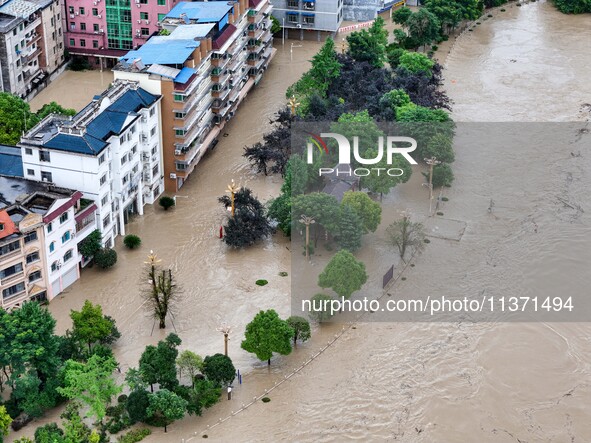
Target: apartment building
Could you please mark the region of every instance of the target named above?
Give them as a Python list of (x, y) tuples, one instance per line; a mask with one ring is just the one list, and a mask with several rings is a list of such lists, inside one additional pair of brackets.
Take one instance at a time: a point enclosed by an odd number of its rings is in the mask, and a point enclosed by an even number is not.
[(181, 188), (205, 153), (217, 143), (217, 138), (224, 126), (234, 115), (239, 105), (253, 86), (260, 81), (276, 50), (272, 46), (271, 22), (270, 15), (272, 9), (267, 0), (242, 0), (235, 2), (212, 1), (208, 2), (180, 2), (161, 21), (162, 28), (168, 31), (167, 35), (155, 36), (137, 50), (131, 51), (123, 57), (114, 69), (115, 79), (126, 79), (138, 81), (142, 87), (153, 94), (162, 95), (162, 120), (163, 160), (165, 189), (172, 194)]
[(160, 97), (150, 93), (139, 87), (137, 82), (115, 81), (111, 87), (73, 117), (50, 115), (23, 136), (19, 145), (21, 149), (24, 178), (54, 183), (60, 186), (78, 190), (96, 208), (96, 212), (88, 210), (76, 219), (78, 232), (93, 224), (101, 231), (104, 246), (113, 246), (116, 235), (125, 235), (125, 225), (131, 216), (143, 214), (143, 205), (154, 203), (164, 190), (163, 180), (160, 126)]
[(50, 75), (58, 69), (64, 62), (64, 48), (62, 30), (61, 4), (56, 0), (11, 0), (3, 2), (0, 1), (0, 84), (2, 90), (24, 98), (47, 84)]
[(315, 0), (272, 0), (273, 8), (273, 15), (282, 25), (286, 30), (288, 36), (297, 37), (304, 40), (304, 35), (312, 31), (316, 31), (316, 35), (320, 40), (320, 32), (326, 32), (335, 33), (339, 28), (343, 20), (343, 8), (344, 0), (325, 0), (318, 2)]
[(66, 47), (71, 54), (86, 57), (92, 66), (101, 68), (114, 66), (119, 58), (129, 51), (142, 45), (154, 34), (159, 30), (159, 23), (175, 4), (175, 0), (65, 0), (65, 7), (64, 28), (66, 32)]
[(0, 308), (7, 309), (18, 307), (26, 300), (50, 301), (79, 278), (79, 258), (77, 246), (94, 228), (77, 230), (78, 221), (90, 215), (93, 221), (96, 208), (92, 203), (81, 198), (82, 194), (77, 191), (57, 187), (52, 184), (15, 177), (0, 176), (0, 188), (2, 192), (0, 199)]

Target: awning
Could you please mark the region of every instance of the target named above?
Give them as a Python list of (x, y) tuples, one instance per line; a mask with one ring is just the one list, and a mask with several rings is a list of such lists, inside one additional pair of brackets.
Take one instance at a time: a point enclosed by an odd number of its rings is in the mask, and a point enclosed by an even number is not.
[(292, 11), (288, 11), (287, 14), (288, 15), (292, 15), (296, 16), (299, 15), (299, 12)]
[(315, 3), (315, 0), (302, 0), (304, 4), (305, 3)]
[(301, 15), (303, 16), (314, 17), (315, 15), (314, 13), (310, 13), (302, 12)]

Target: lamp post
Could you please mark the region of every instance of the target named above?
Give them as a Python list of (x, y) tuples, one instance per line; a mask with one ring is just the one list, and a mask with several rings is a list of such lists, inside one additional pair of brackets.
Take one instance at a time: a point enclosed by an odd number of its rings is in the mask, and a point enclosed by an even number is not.
[(289, 105), (291, 110), (291, 114), (292, 118), (295, 118), (296, 108), (300, 106), (300, 104), (297, 100), (295, 96), (296, 95), (292, 95), (288, 102)]
[(290, 46), (290, 61), (293, 61), (293, 48), (299, 48), (303, 46), (301, 45), (296, 45), (292, 42)]
[(439, 164), (442, 163), (435, 158), (434, 156), (428, 159), (425, 158), (424, 160), (429, 166), (429, 183), (428, 185), (430, 194), (429, 195), (429, 216), (433, 215), (432, 214), (432, 210), (433, 188), (432, 180), (433, 176), (433, 172), (434, 166)]
[(345, 38), (342, 38), (341, 45), (341, 53), (344, 54), (346, 49), (346, 47)]
[(226, 193), (227, 192), (231, 194), (231, 216), (234, 217), (235, 211), (235, 194), (240, 190), (240, 186), (235, 184), (234, 180), (232, 178), (231, 183), (227, 187)]
[(285, 41), (285, 17), (283, 17), (282, 20), (283, 25), (282, 28), (282, 45), (284, 45)]
[(228, 356), (228, 347), (229, 335), (231, 332), (231, 326), (224, 324), (216, 329), (223, 334), (224, 338), (224, 348), (225, 356)]
[(306, 244), (305, 248), (306, 254), (306, 259), (309, 260), (309, 229), (310, 225), (315, 223), (315, 220), (311, 217), (305, 215), (301, 215), (300, 222), (304, 224), (306, 227)]

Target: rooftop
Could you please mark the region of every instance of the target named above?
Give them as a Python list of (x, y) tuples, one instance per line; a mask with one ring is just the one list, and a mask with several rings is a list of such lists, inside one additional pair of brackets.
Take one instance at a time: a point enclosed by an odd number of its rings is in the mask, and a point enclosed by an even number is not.
[(45, 182), (41, 182), (22, 178), (8, 177), (0, 175), (0, 209), (4, 209), (18, 202), (24, 201), (28, 195), (35, 194), (33, 193), (47, 191), (52, 185)]
[(209, 1), (199, 2), (181, 2), (174, 7), (165, 17), (167, 19), (186, 19), (185, 22), (189, 21), (197, 23), (216, 23), (223, 19), (225, 15), (233, 9), (234, 2), (218, 1)]
[(15, 224), (10, 217), (10, 216), (6, 210), (0, 210), (0, 240), (15, 234), (18, 230)]
[(14, 176), (19, 177), (23, 177), (22, 155), (20, 147), (14, 146), (0, 145), (0, 175)]

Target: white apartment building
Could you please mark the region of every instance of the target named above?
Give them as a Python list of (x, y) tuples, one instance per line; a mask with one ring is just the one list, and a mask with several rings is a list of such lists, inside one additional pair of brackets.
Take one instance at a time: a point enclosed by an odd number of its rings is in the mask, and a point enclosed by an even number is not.
[[(162, 157), (160, 127), (160, 96), (150, 94), (131, 81), (115, 81), (111, 87), (73, 117), (50, 115), (23, 136), (20, 143), (24, 178), (49, 182), (82, 192), (85, 199), (92, 200), (96, 206), (96, 226), (102, 232), (103, 246), (113, 246), (116, 235), (125, 235), (125, 226), (130, 216), (143, 214), (143, 204), (153, 204), (163, 192)], [(78, 230), (85, 229), (90, 222), (79, 219)]]

